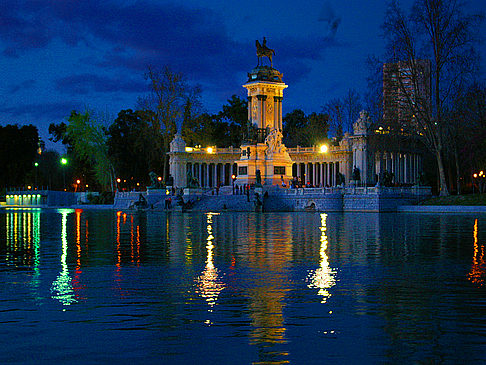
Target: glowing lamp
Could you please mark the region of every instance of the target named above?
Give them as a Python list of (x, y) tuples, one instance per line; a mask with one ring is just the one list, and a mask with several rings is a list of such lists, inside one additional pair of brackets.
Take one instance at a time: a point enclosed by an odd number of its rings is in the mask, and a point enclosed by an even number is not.
[(319, 152), (322, 153), (327, 153), (328, 151), (328, 146), (324, 144), (320, 146), (320, 148)]
[(212, 147), (208, 147), (207, 149), (207, 153), (212, 154), (213, 152), (213, 148)]

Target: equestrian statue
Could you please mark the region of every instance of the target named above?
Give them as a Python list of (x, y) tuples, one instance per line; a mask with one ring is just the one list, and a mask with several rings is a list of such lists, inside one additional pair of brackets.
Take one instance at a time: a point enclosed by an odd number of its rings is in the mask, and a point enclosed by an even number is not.
[(262, 57), (267, 57), (271, 64), (272, 69), (273, 67), (272, 56), (275, 55), (275, 50), (271, 49), (266, 46), (266, 39), (264, 36), (263, 40), (263, 44), (262, 44), (257, 40), (256, 39), (256, 43), (258, 62), (257, 67), (260, 66), (260, 62)]

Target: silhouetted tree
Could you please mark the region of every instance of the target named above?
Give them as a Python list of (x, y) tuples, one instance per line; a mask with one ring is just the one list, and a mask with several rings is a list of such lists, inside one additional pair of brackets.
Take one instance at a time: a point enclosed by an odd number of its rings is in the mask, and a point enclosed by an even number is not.
[(158, 70), (150, 66), (145, 76), (151, 85), (149, 96), (140, 99), (139, 103), (142, 109), (153, 112), (153, 117), (149, 126), (150, 130), (154, 137), (153, 141), (156, 151), (163, 151), (160, 155), (162, 162), (162, 174), (165, 182), (168, 176), (169, 160), (167, 153), (169, 150), (169, 145), (175, 134), (182, 125), (185, 118), (189, 120), (194, 118), (192, 111), (195, 106), (199, 103), (200, 93), (199, 87), (192, 87), (187, 84), (184, 77), (181, 73), (174, 72), (169, 66), (165, 66), (162, 70)]
[[(406, 97), (404, 101), (413, 113), (415, 122), (409, 125), (415, 129), (415, 133), (423, 138), (426, 144), (435, 155), (439, 172), (440, 195), (448, 195), (444, 166), (444, 138), (447, 131), (444, 112), (447, 105), (451, 102), (454, 92), (460, 89), (463, 82), (474, 70), (475, 53), (473, 47), (480, 19), (479, 15), (466, 15), (461, 11), (466, 7), (463, 2), (452, 0), (416, 0), (408, 17), (403, 12), (396, 1), (392, 1), (389, 5), (383, 26), (390, 52), (406, 63), (407, 67), (403, 71), (410, 81), (410, 85), (404, 85), (402, 77), (398, 76), (398, 82)], [(421, 93), (419, 80), (423, 77), (420, 59), (431, 59), (432, 83), (432, 104), (428, 97), (419, 97)]]
[(0, 126), (0, 166), (3, 166), (0, 170), (0, 182), (1, 186), (16, 186), (24, 184), (26, 175), (32, 171), (34, 167), (34, 162), (37, 156), (37, 152), (39, 145), (39, 140), (38, 131), (36, 127), (32, 125), (25, 125), (21, 127), (17, 125), (7, 125), (5, 126)]

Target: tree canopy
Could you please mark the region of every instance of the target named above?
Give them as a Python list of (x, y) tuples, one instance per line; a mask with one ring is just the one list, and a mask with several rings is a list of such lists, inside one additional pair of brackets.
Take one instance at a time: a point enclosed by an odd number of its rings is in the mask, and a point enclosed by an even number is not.
[(26, 175), (33, 170), (36, 157), (39, 146), (39, 137), (37, 127), (30, 125), (25, 125), (20, 127), (17, 125), (8, 125), (4, 126), (0, 126), (0, 164), (2, 167), (0, 170), (0, 186), (16, 186), (25, 184)]

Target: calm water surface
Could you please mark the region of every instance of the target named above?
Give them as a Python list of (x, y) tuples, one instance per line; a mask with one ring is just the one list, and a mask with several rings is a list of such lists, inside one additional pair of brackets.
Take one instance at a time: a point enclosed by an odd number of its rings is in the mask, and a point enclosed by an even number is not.
[(486, 363), (486, 215), (468, 215), (269, 213), (224, 213), (218, 214), (140, 213), (62, 209), (58, 210), (0, 210), (0, 363), (207, 363), (216, 364), (287, 363), (300, 364), (323, 363)]

